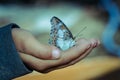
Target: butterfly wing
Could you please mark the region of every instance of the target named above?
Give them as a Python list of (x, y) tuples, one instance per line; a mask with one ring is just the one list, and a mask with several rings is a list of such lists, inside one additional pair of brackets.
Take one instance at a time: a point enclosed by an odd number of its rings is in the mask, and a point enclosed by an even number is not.
[(66, 26), (60, 19), (56, 17), (52, 17), (51, 22), (51, 26), (52, 24), (51, 29), (49, 43), (50, 44), (54, 45), (61, 49), (62, 50), (66, 50), (74, 45), (75, 42), (74, 41), (73, 35), (72, 34), (68, 28)]

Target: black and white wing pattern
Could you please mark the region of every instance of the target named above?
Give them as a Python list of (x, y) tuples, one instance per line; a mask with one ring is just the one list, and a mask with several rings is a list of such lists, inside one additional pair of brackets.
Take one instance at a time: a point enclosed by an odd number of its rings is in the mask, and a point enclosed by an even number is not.
[(75, 44), (74, 38), (71, 32), (62, 21), (58, 18), (54, 16), (54, 18), (53, 16), (51, 20), (50, 21), (52, 26), (51, 27), (50, 37), (49, 42), (50, 45), (53, 45), (57, 47), (62, 50), (66, 50), (74, 46)]

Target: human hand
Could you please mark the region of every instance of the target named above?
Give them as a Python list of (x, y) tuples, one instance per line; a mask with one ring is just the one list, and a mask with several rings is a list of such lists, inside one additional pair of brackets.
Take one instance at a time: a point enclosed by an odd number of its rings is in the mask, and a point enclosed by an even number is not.
[(47, 72), (57, 69), (66, 67), (72, 65), (76, 63), (85, 57), (96, 47), (101, 43), (97, 40), (93, 39), (88, 40), (86, 39), (79, 39), (76, 41), (76, 45), (68, 50), (64, 51), (60, 51), (59, 49), (54, 46), (45, 45), (40, 43), (35, 38), (31, 33), (22, 29), (17, 28), (13, 28), (12, 30), (12, 34), (14, 42), (16, 46), (17, 50), (18, 51), (20, 56), (24, 63), (25, 63), (31, 68), (39, 72)]

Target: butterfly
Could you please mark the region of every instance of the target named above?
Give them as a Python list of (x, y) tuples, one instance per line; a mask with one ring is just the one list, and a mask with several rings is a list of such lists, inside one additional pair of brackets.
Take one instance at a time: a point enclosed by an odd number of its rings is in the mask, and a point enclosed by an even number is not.
[(68, 49), (74, 46), (75, 44), (75, 36), (74, 38), (71, 32), (63, 22), (58, 18), (54, 16), (53, 16), (51, 20), (50, 19), (51, 26), (52, 24), (51, 29), (49, 43), (51, 45), (53, 45), (57, 47), (61, 50), (63, 50), (63, 51)]

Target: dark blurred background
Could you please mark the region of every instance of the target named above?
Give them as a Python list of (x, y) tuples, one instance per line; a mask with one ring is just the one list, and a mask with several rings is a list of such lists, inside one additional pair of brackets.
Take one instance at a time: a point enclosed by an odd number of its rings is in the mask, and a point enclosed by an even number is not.
[(70, 2), (68, 3), (72, 3), (80, 5), (97, 5), (99, 1), (100, 0), (1, 0), (0, 3), (3, 4), (9, 4), (7, 5), (11, 4), (24, 5), (24, 4), (27, 5), (37, 5), (35, 4), (44, 5), (48, 5), (62, 2), (66, 3)]

